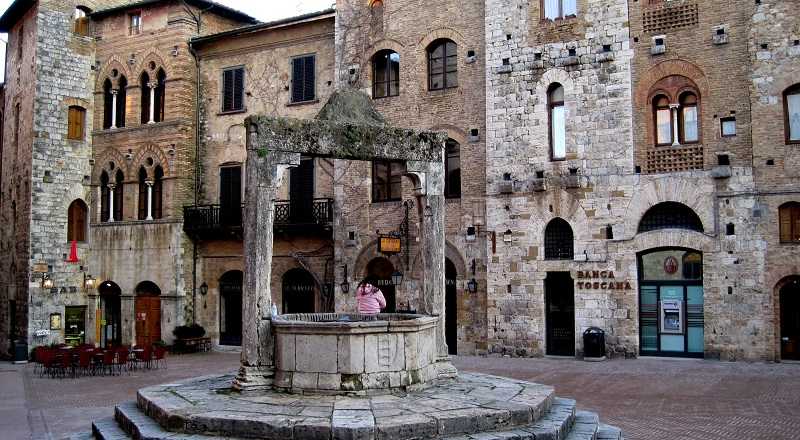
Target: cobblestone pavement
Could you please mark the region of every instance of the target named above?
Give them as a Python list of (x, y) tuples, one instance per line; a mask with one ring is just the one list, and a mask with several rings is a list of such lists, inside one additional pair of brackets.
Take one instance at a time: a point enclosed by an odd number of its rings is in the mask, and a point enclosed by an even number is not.
[(800, 439), (800, 364), (750, 363), (727, 363), (714, 361), (643, 358), (636, 360), (616, 360), (596, 363), (565, 359), (522, 359), (458, 357), (453, 362), (459, 369), (516, 378), (554, 386), (557, 396), (577, 399), (578, 408), (598, 413), (602, 421), (622, 428), (626, 439), (656, 440), (697, 439)]
[[(521, 359), (458, 357), (453, 360), (459, 369), (516, 378), (554, 386), (558, 396), (577, 399), (579, 408), (597, 412), (603, 421), (623, 428), (627, 439), (786, 439), (796, 439), (800, 430), (800, 364), (746, 363), (728, 363), (709, 361), (658, 359), (620, 360), (590, 363), (568, 359)], [(239, 354), (234, 353), (207, 353), (169, 357), (168, 369), (137, 372), (121, 376), (55, 380), (33, 374), (33, 365), (17, 366), (0, 362), (0, 439), (62, 439), (75, 432), (88, 432), (92, 420), (112, 415), (114, 404), (134, 399), (139, 388), (196, 376), (232, 372), (238, 367)]]

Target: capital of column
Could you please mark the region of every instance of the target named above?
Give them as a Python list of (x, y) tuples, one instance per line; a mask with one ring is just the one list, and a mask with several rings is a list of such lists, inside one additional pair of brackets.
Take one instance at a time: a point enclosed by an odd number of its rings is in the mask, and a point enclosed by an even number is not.
[(115, 184), (111, 183), (113, 184), (108, 184), (107, 186), (110, 190), (114, 190), (116, 186), (116, 184)]
[(154, 89), (158, 87), (158, 82), (149, 82), (148, 85), (149, 88)]
[(154, 185), (154, 181), (152, 180), (146, 180), (145, 183), (147, 186), (152, 187)]
[(669, 108), (675, 110), (677, 110), (680, 106), (679, 104), (675, 103), (671, 103), (670, 105), (669, 103)]
[(116, 96), (117, 94), (118, 96), (119, 90), (120, 89), (112, 89), (110, 92), (111, 94)]

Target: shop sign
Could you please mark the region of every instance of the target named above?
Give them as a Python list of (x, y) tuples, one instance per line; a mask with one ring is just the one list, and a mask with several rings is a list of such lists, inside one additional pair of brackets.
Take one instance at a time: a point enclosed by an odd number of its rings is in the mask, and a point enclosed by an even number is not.
[(389, 236), (380, 236), (378, 243), (378, 252), (386, 254), (397, 254), (401, 252), (401, 240), (399, 237)]
[(665, 272), (666, 273), (671, 275), (676, 273), (678, 270), (678, 260), (674, 256), (670, 256), (665, 258), (663, 267)]
[(629, 281), (617, 281), (613, 271), (601, 271), (595, 270), (593, 271), (577, 271), (576, 277), (579, 281), (576, 283), (578, 289), (587, 290), (632, 290), (633, 288)]

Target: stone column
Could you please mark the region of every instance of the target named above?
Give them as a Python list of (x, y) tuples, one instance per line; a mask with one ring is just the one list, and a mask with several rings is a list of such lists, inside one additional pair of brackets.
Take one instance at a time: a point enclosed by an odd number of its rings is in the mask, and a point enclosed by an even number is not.
[(113, 222), (115, 221), (114, 216), (114, 190), (116, 185), (114, 184), (110, 184), (108, 185), (109, 191), (109, 217), (108, 222)]
[(453, 377), (458, 373), (450, 363), (445, 333), (445, 225), (444, 164), (442, 160), (437, 162), (409, 162), (406, 168), (417, 177), (417, 193), (421, 227), (421, 248), (423, 267), (423, 291), (420, 299), (421, 313), (433, 316), (439, 316), (439, 321), (436, 330), (437, 373), (439, 377)]
[(146, 219), (147, 221), (151, 221), (153, 220), (152, 213), (152, 191), (154, 182), (152, 181), (146, 181), (147, 189), (147, 214)]
[(117, 116), (116, 112), (117, 108), (117, 100), (118, 90), (113, 90), (111, 91), (112, 99), (112, 106), (111, 125), (110, 129), (116, 129), (117, 127)]
[(151, 82), (147, 85), (150, 87), (150, 105), (149, 120), (148, 124), (155, 124), (155, 90), (158, 86), (157, 82)]
[(670, 104), (670, 108), (672, 116), (673, 124), (673, 146), (680, 146), (679, 139), (679, 117), (678, 119), (679, 113), (678, 114), (679, 104)]
[(271, 388), (274, 375), (274, 342), (271, 327), (271, 276), (273, 248), (274, 199), (287, 164), (299, 163), (300, 154), (286, 154), (259, 148), (257, 126), (249, 125), (247, 135), (247, 158), (245, 172), (245, 207), (243, 227), (244, 239), (243, 333), (241, 367), (233, 385), (238, 391), (255, 391)]

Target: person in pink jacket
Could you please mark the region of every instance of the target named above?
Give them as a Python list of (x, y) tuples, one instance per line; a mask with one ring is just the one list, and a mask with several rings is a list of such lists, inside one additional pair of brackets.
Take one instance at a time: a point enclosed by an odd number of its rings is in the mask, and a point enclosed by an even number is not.
[(359, 285), (356, 293), (358, 305), (358, 312), (363, 314), (372, 315), (376, 315), (383, 309), (386, 307), (386, 301), (380, 289), (375, 286), (374, 280), (370, 278), (365, 278)]

